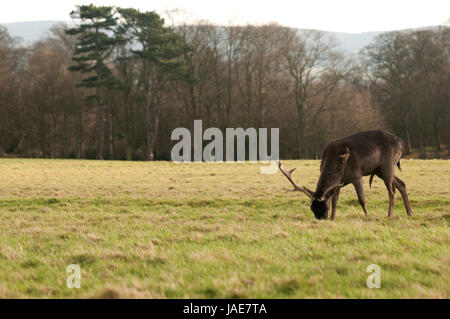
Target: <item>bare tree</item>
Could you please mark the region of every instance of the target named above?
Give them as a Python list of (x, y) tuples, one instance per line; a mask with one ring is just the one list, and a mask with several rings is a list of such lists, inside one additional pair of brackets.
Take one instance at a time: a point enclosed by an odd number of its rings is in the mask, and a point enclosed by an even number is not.
[(335, 91), (341, 81), (349, 74), (351, 70), (349, 61), (337, 49), (337, 43), (335, 39), (320, 31), (312, 30), (305, 31), (300, 33), (297, 30), (287, 29), (284, 36), (285, 40), (281, 48), (282, 55), (284, 56), (286, 67), (286, 72), (292, 81), (291, 88), (292, 89), (298, 118), (298, 152), (300, 157), (308, 157), (308, 141), (311, 137), (307, 135), (307, 131), (314, 131), (314, 127), (318, 117), (323, 112), (330, 111), (330, 105), (329, 101), (331, 96)]

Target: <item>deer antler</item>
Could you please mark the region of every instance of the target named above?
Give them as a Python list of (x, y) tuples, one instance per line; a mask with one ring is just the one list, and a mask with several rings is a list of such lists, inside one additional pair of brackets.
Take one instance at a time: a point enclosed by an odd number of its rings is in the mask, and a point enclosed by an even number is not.
[(280, 170), (283, 174), (291, 183), (294, 187), (293, 191), (300, 191), (304, 193), (310, 198), (312, 198), (313, 192), (304, 187), (298, 187), (294, 182), (291, 177), (292, 172), (296, 169), (295, 168), (289, 171), (285, 170), (281, 163), (282, 162), (278, 162), (278, 166)]
[(337, 188), (343, 187), (342, 180), (344, 176), (347, 161), (350, 155), (349, 153), (349, 149), (347, 147), (346, 149), (346, 153), (340, 156), (343, 160), (342, 159), (341, 173), (338, 182), (334, 185), (333, 185), (326, 189), (322, 196), (318, 199), (321, 201), (325, 200), (326, 196), (329, 192), (333, 191)]

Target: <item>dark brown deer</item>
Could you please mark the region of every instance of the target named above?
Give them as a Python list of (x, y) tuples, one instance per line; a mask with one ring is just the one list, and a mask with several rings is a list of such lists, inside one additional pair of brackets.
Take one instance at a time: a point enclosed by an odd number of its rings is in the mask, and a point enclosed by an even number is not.
[(370, 175), (370, 186), (375, 175), (383, 180), (388, 191), (389, 199), (388, 217), (392, 216), (394, 204), (394, 193), (397, 188), (400, 192), (408, 215), (412, 216), (412, 212), (407, 193), (405, 183), (394, 174), (396, 164), (400, 168), (400, 160), (403, 148), (403, 141), (395, 135), (385, 131), (378, 130), (362, 132), (331, 142), (324, 150), (320, 167), (320, 175), (315, 192), (303, 187), (298, 187), (292, 179), (291, 175), (295, 168), (289, 171), (284, 168), (279, 161), (278, 165), (280, 170), (292, 184), (295, 191), (300, 191), (306, 194), (311, 200), (311, 209), (317, 219), (327, 219), (331, 201), (331, 219), (334, 220), (339, 196), (340, 188), (350, 183), (354, 185), (359, 202), (367, 216), (362, 177)]

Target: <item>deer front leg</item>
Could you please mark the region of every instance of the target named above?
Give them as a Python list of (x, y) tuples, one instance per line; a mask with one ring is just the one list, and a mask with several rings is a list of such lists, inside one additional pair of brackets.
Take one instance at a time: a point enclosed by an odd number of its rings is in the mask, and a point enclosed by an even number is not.
[(366, 207), (365, 195), (364, 194), (363, 181), (362, 177), (360, 177), (354, 182), (353, 183), (354, 186), (358, 197), (358, 200), (359, 202), (362, 207), (365, 214), (367, 217), (368, 213)]
[(335, 193), (332, 198), (332, 205), (331, 220), (333, 220), (335, 219), (335, 215), (337, 204), (338, 202), (340, 189), (338, 188), (335, 192)]
[(394, 190), (392, 178), (391, 180), (385, 179), (387, 180), (384, 180), (386, 187), (388, 191), (389, 199), (389, 204), (388, 217), (392, 217), (394, 205)]

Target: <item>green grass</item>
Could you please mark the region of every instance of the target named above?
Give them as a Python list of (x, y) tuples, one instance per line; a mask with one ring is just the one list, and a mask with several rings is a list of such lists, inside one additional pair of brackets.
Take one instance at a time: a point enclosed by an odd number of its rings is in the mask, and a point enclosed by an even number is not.
[[(407, 217), (400, 195), (397, 191), (393, 218), (387, 219), (387, 193), (381, 180), (375, 179), (371, 191), (365, 178), (369, 217), (365, 217), (351, 185), (342, 189), (335, 221), (317, 221), (309, 210), (307, 198), (303, 194), (285, 191), (291, 187), (283, 175), (259, 175), (259, 164), (194, 164), (43, 160), (1, 159), (0, 164), (0, 298), (78, 298), (82, 297), (165, 298), (450, 298), (449, 272), (450, 162), (440, 160), (402, 160), (403, 172), (396, 172), (406, 183), (414, 215)], [(293, 177), (299, 184), (314, 187), (319, 171), (319, 161), (285, 161), (286, 168), (298, 167)], [(66, 288), (66, 266), (78, 263), (82, 272), (81, 290)], [(377, 263), (381, 268), (381, 289), (369, 289), (366, 285), (367, 276), (366, 267)]]

